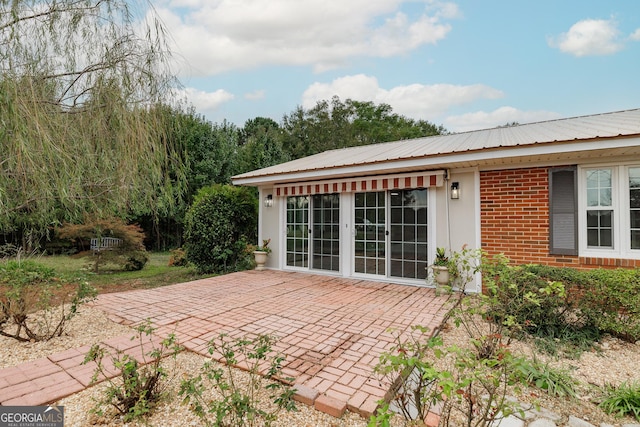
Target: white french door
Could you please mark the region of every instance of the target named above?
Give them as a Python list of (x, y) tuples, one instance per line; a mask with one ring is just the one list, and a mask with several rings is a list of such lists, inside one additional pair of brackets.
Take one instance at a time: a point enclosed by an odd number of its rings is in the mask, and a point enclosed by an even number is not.
[(340, 196), (336, 193), (331, 194), (318, 194), (310, 196), (292, 196), (287, 198), (286, 215), (287, 219), (286, 228), (286, 265), (290, 267), (334, 271), (340, 271)]
[[(343, 264), (345, 274), (373, 276), (387, 278), (401, 278), (409, 281), (425, 279), (427, 274), (428, 256), (428, 189), (399, 189), (385, 191), (357, 192), (345, 199), (353, 211), (353, 222), (352, 239), (349, 248), (348, 232), (341, 236), (341, 199), (339, 193), (319, 194), (287, 197), (286, 214), (286, 249), (285, 264), (287, 268), (339, 272)], [(340, 261), (343, 251), (349, 254), (345, 264)]]
[(355, 229), (353, 235), (353, 273), (409, 279), (426, 279), (428, 262), (428, 191), (424, 189), (411, 189), (409, 190), (399, 190), (356, 193), (354, 201), (354, 215)]

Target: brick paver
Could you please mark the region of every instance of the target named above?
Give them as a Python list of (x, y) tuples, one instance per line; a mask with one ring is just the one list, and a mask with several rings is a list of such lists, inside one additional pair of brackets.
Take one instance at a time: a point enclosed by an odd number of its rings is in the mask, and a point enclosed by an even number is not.
[[(125, 325), (135, 325), (149, 318), (159, 337), (173, 332), (187, 349), (207, 356), (207, 342), (224, 332), (236, 336), (272, 334), (279, 338), (276, 348), (286, 355), (284, 373), (293, 378), (300, 391), (298, 400), (338, 417), (347, 409), (369, 416), (387, 392), (388, 384), (381, 384), (372, 372), (379, 355), (393, 346), (394, 334), (407, 333), (411, 325), (422, 325), (434, 329), (440, 325), (449, 306), (447, 296), (437, 297), (433, 289), (353, 279), (335, 278), (319, 275), (266, 270), (242, 272), (159, 288), (100, 295), (94, 305), (107, 313), (110, 319)], [(81, 363), (88, 348), (69, 350), (19, 367), (0, 370), (0, 384), (7, 384), (0, 397), (0, 404), (46, 404), (85, 388), (93, 372), (92, 367)], [(109, 339), (103, 345), (141, 355), (130, 336)], [(52, 380), (62, 385), (56, 389), (52, 385)], [(397, 331), (390, 334), (389, 327)]]

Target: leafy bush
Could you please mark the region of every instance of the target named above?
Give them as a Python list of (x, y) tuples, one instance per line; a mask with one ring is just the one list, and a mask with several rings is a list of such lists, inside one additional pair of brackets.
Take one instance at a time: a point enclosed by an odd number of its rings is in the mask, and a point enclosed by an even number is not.
[[(525, 332), (531, 335), (552, 338), (565, 338), (571, 335), (571, 331), (583, 328), (586, 322), (569, 297), (565, 286), (562, 282), (547, 278), (535, 273), (529, 266), (510, 266), (507, 258), (503, 258), (499, 265), (494, 262), (483, 262), (484, 273), (488, 272), (488, 292), (495, 300), (491, 311), (496, 318), (507, 322), (510, 329), (513, 333)], [(500, 271), (495, 274), (496, 268)], [(496, 276), (499, 280), (495, 281)]]
[[(438, 379), (438, 373), (435, 369), (431, 358), (427, 357), (429, 351), (442, 346), (442, 339), (438, 337), (430, 337), (429, 329), (421, 326), (413, 326), (410, 333), (405, 337), (398, 335), (394, 336), (395, 343), (390, 350), (381, 354), (378, 363), (374, 368), (374, 372), (380, 380), (392, 385), (391, 390), (390, 400), (405, 419), (424, 420), (431, 408), (443, 399), (433, 392), (433, 387)], [(381, 425), (381, 420), (389, 418), (384, 415), (388, 412), (388, 408), (383, 405), (377, 416), (373, 425)]]
[(247, 243), (255, 241), (257, 226), (257, 199), (249, 188), (226, 185), (217, 185), (201, 189), (196, 197), (185, 218), (185, 249), (188, 261), (193, 263), (200, 273), (218, 273), (241, 270), (250, 268), (252, 260), (246, 250)]
[[(232, 340), (225, 334), (221, 334), (217, 340), (210, 341), (208, 353), (222, 358), (223, 366), (212, 360), (205, 363), (200, 375), (183, 380), (180, 389), (179, 395), (184, 396), (183, 402), (189, 404), (192, 411), (208, 426), (233, 426), (240, 427), (260, 425), (270, 426), (277, 418), (277, 413), (282, 410), (295, 410), (295, 405), (292, 399), (295, 390), (281, 381), (292, 382), (294, 378), (283, 378), (281, 375), (283, 356), (273, 353), (272, 348), (275, 338), (267, 335), (260, 335), (252, 339), (247, 338)], [(262, 409), (259, 405), (257, 391), (264, 388), (268, 390), (275, 407), (271, 410)], [(233, 367), (241, 363), (244, 364), (249, 374), (248, 384), (244, 384), (234, 377)], [(222, 399), (212, 399), (205, 394), (210, 388), (214, 388), (222, 395)], [(261, 376), (261, 370), (266, 368), (265, 377)]]
[(640, 270), (617, 269), (613, 270), (598, 269), (585, 272), (590, 281), (590, 287), (584, 289), (580, 302), (580, 308), (602, 332), (606, 332), (628, 341), (633, 342), (640, 340)]
[(124, 271), (134, 271), (141, 270), (148, 260), (143, 242), (145, 235), (141, 227), (135, 224), (127, 225), (123, 220), (116, 218), (109, 219), (88, 219), (82, 224), (72, 224), (66, 223), (56, 230), (59, 238), (86, 242), (94, 238), (111, 237), (121, 239), (121, 243), (117, 246), (95, 252), (83, 252), (84, 256), (89, 258), (94, 272), (98, 273), (101, 268), (110, 263), (119, 265)]
[[(96, 290), (85, 281), (71, 280), (56, 275), (53, 269), (41, 265), (32, 261), (10, 261), (0, 267), (0, 335), (10, 337), (20, 341), (45, 341), (63, 334), (68, 321), (75, 315), (80, 305), (96, 296)], [(70, 294), (65, 291), (60, 291), (67, 286), (74, 286), (76, 291)], [(71, 295), (71, 302), (66, 300)]]
[[(108, 384), (104, 396), (96, 402), (93, 412), (102, 415), (105, 406), (115, 408), (118, 414), (122, 415), (127, 422), (145, 415), (151, 411), (154, 405), (165, 393), (168, 383), (167, 378), (169, 374), (162, 364), (164, 358), (171, 356), (174, 361), (182, 349), (177, 343), (173, 333), (160, 342), (159, 346), (155, 345), (153, 339), (154, 329), (150, 326), (150, 322), (146, 321), (136, 329), (137, 333), (132, 339), (138, 339), (142, 354), (142, 360), (138, 361), (134, 356), (118, 351), (111, 358), (112, 365), (119, 371), (118, 381), (109, 378), (109, 371), (104, 364), (104, 358), (107, 354), (106, 350), (98, 345), (93, 345), (85, 358), (84, 363), (95, 362), (97, 367), (92, 379), (92, 384), (102, 377), (107, 378)], [(150, 346), (151, 350), (145, 353), (144, 350)]]
[(181, 266), (183, 267), (188, 265), (188, 262), (186, 256), (186, 252), (181, 248), (176, 248), (178, 249), (171, 250), (171, 254), (168, 263), (169, 266)]
[(629, 383), (625, 382), (618, 387), (608, 386), (606, 391), (605, 396), (599, 405), (605, 412), (619, 416), (631, 415), (640, 421), (640, 383)]
[[(465, 348), (454, 346), (444, 348), (441, 339), (430, 337), (426, 328), (415, 326), (409, 338), (397, 338), (397, 343), (390, 351), (383, 353), (375, 370), (378, 375), (393, 382), (398, 381), (391, 396), (393, 403), (400, 408), (402, 415), (408, 420), (422, 421), (433, 406), (441, 404), (441, 422), (448, 425), (489, 426), (515, 412), (523, 413), (518, 403), (508, 398), (507, 390), (527, 383), (523, 372), (530, 371), (528, 359), (515, 356), (506, 345), (497, 346), (491, 354), (479, 357), (477, 347)], [(389, 405), (382, 401), (380, 408), (370, 420), (369, 426), (388, 426), (390, 416)], [(450, 361), (447, 368), (442, 368), (433, 361), (444, 360)], [(482, 341), (482, 336), (475, 336), (475, 340)]]
[[(600, 332), (589, 316), (580, 309), (573, 284), (568, 287), (557, 279), (575, 276), (575, 270), (562, 272), (564, 274), (546, 275), (547, 267), (530, 265), (520, 266), (511, 266), (508, 258), (501, 254), (489, 257), (484, 253), (480, 267), (483, 274), (485, 294), (479, 298), (484, 300), (478, 315), (491, 319), (493, 323), (492, 327), (499, 335), (507, 334), (511, 337), (520, 337), (524, 334), (535, 337), (535, 341), (539, 348), (550, 353), (580, 351), (591, 346), (600, 337)], [(492, 344), (486, 341), (485, 345)]]
[(137, 271), (142, 270), (148, 261), (149, 257), (146, 251), (133, 251), (126, 255), (126, 260), (122, 268), (126, 271)]
[(592, 325), (603, 333), (609, 333), (618, 337), (632, 342), (640, 339), (640, 269), (616, 269), (612, 270), (604, 269), (583, 270), (533, 265), (525, 267), (531, 272), (542, 278), (561, 281), (565, 284), (569, 298), (569, 303), (578, 310), (585, 325)]

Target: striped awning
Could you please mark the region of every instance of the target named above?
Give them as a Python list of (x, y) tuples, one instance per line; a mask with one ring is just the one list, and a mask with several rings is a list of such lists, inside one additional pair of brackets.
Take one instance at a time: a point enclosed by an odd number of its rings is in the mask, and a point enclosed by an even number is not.
[(437, 187), (442, 186), (444, 181), (444, 171), (430, 171), (415, 173), (392, 175), (337, 179), (333, 180), (314, 181), (282, 184), (274, 185), (274, 191), (276, 196), (288, 196), (318, 194), (379, 191), (399, 189), (407, 189)]

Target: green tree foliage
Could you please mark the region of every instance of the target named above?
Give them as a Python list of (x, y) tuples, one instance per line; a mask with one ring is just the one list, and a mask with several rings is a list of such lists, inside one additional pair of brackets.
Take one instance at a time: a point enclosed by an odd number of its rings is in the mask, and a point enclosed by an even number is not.
[(337, 96), (330, 101), (319, 101), (310, 111), (299, 107), (291, 113), (283, 117), (283, 147), (291, 158), (299, 158), (332, 149), (363, 145), (442, 134), (446, 130), (441, 126), (437, 126), (425, 120), (416, 121), (394, 113), (389, 105), (385, 104), (376, 105), (372, 102), (364, 102), (348, 99), (343, 103)]
[(166, 107), (165, 111), (168, 127), (167, 142), (173, 152), (182, 157), (177, 163), (180, 167), (173, 167), (169, 175), (176, 183), (183, 179), (186, 183), (185, 191), (174, 198), (171, 204), (164, 204), (158, 208), (160, 215), (153, 215), (153, 212), (147, 212), (135, 217), (135, 221), (143, 226), (150, 238), (148, 244), (158, 250), (164, 250), (181, 246), (184, 228), (185, 214), (199, 189), (209, 185), (230, 183), (230, 177), (234, 174), (238, 147), (239, 129), (231, 123), (214, 124), (192, 110), (184, 111)]
[(236, 126), (225, 121), (221, 124), (215, 124), (207, 121), (202, 117), (193, 114), (185, 115), (181, 128), (183, 141), (186, 147), (187, 152), (188, 188), (188, 204), (192, 201), (196, 193), (200, 188), (218, 183), (223, 184), (230, 183), (230, 179), (235, 170), (235, 156), (238, 143), (239, 131)]
[(201, 273), (218, 273), (241, 270), (248, 268), (249, 264), (247, 257), (247, 243), (256, 241), (257, 219), (257, 201), (251, 189), (244, 187), (236, 187), (228, 185), (216, 185), (202, 188), (197, 195), (185, 218), (185, 241), (184, 248), (187, 254), (187, 260), (193, 263)]
[[(174, 81), (168, 66), (164, 32), (149, 3), (138, 3), (122, 0), (0, 0), (0, 143), (0, 230), (4, 233), (16, 230), (43, 232), (51, 225), (65, 221), (80, 221), (87, 211), (99, 216), (124, 216), (132, 212), (156, 211), (160, 203), (171, 204), (179, 190), (180, 180), (167, 180), (167, 173), (180, 167), (171, 164), (179, 159), (167, 144), (163, 109), (153, 107), (169, 101)], [(147, 14), (144, 19), (136, 20), (135, 11)]]
[(242, 173), (278, 164), (289, 160), (289, 155), (284, 150), (282, 143), (282, 133), (279, 125), (271, 119), (258, 117), (258, 118), (246, 121), (245, 125), (240, 133), (240, 146), (238, 150), (236, 173)]

